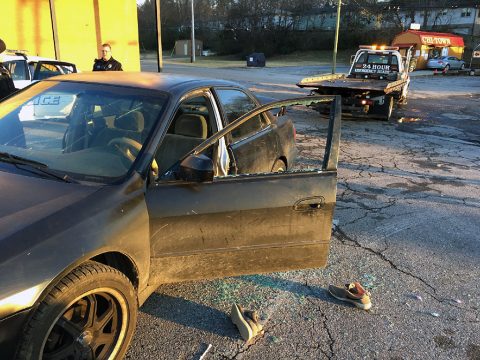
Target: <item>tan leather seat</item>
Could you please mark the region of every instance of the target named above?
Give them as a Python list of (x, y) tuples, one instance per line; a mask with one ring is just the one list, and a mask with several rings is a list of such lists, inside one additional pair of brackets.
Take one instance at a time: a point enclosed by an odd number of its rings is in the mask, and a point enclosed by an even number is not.
[(116, 138), (127, 137), (141, 143), (142, 132), (144, 129), (144, 118), (141, 112), (137, 111), (131, 111), (115, 118), (113, 128), (106, 127), (97, 134), (93, 140), (91, 146), (106, 146), (112, 139)]
[(182, 135), (202, 139), (206, 139), (207, 137), (208, 129), (207, 122), (204, 116), (197, 114), (183, 114), (178, 117), (175, 123), (174, 133), (178, 135)]
[(207, 138), (208, 132), (208, 127), (207, 122), (204, 116), (197, 114), (181, 114), (175, 121), (173, 134), (170, 133), (166, 134), (159, 148), (155, 157), (159, 167), (160, 174), (162, 174), (190, 151), (201, 143)]

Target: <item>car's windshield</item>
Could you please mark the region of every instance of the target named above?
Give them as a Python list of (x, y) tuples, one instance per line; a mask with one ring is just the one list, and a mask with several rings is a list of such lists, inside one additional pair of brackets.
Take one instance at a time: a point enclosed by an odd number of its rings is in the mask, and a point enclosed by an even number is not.
[(2, 102), (0, 108), (0, 152), (39, 162), (47, 165), (49, 169), (55, 170), (76, 180), (107, 183), (117, 180), (128, 172), (161, 115), (167, 100), (165, 93), (127, 87), (84, 83), (47, 81), (38, 83), (18, 94)]

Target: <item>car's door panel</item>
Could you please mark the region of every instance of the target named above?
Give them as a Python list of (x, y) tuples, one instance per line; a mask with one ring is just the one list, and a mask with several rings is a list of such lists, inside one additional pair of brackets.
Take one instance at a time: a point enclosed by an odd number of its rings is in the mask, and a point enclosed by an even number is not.
[[(336, 171), (320, 173), (314, 171), (303, 173), (268, 174), (263, 176), (227, 177), (210, 183), (192, 184), (165, 183), (158, 185), (147, 192), (147, 202), (151, 219), (153, 268), (161, 269), (160, 280), (164, 282), (248, 273), (265, 272), (282, 269), (277, 264), (295, 263), (294, 267), (322, 267), (326, 264), (336, 190)], [(224, 267), (226, 263), (234, 259), (236, 253), (244, 251), (248, 259), (248, 252), (254, 249), (260, 254), (265, 251), (270, 255), (253, 265), (248, 261), (235, 260), (231, 271)], [(224, 261), (204, 264), (213, 252), (216, 259), (225, 257)], [(288, 247), (301, 258), (294, 258), (282, 249)], [(201, 266), (196, 271), (189, 271), (184, 267)], [(322, 252), (311, 258), (312, 249)], [(182, 264), (171, 267), (177, 261)]]
[(152, 266), (151, 284), (245, 274), (326, 266), (336, 194), (336, 171), (340, 125), (340, 111), (339, 98), (314, 96), (308, 98), (289, 100), (266, 105), (248, 113), (215, 134), (193, 150), (192, 154), (201, 153), (237, 127), (262, 112), (277, 107), (292, 105), (308, 105), (318, 102), (335, 100), (336, 106), (332, 109), (326, 149), (321, 170), (258, 174), (215, 178), (212, 182), (198, 183), (189, 183), (182, 181), (159, 182), (147, 189), (146, 198), (150, 219)]
[(265, 129), (256, 134), (232, 144), (231, 147), (237, 166), (239, 174), (266, 172), (270, 171), (273, 165), (272, 159), (276, 159), (274, 155), (278, 153), (277, 144), (277, 136), (271, 128), (276, 125), (271, 124)]

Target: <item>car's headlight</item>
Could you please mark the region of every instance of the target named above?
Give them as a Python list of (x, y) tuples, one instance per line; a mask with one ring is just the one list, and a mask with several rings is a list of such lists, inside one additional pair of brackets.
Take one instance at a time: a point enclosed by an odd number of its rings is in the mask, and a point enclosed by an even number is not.
[(22, 291), (15, 293), (0, 300), (0, 319), (8, 315), (19, 311), (29, 307), (33, 305), (43, 288), (44, 290), (45, 282)]

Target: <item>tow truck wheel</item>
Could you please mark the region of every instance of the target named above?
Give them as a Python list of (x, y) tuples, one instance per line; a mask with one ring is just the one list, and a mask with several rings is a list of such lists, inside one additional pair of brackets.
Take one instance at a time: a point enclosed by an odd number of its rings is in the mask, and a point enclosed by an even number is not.
[(385, 96), (385, 101), (383, 106), (384, 108), (384, 117), (386, 121), (389, 121), (391, 117), (393, 110), (394, 104), (394, 100), (393, 96)]

